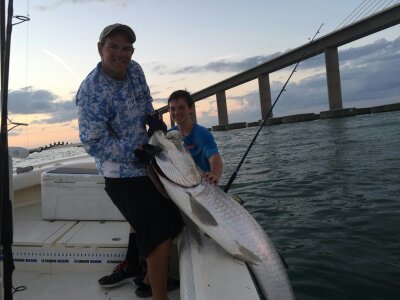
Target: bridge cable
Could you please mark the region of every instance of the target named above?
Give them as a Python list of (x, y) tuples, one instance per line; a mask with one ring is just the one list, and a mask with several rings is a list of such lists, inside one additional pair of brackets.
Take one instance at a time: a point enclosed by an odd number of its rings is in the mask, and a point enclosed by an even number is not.
[[(388, 5), (388, 6), (385, 7), (385, 8), (394, 6), (400, 1), (392, 0), (391, 0)], [(391, 3), (396, 2), (393, 4)]]
[(375, 0), (371, 1), (368, 1), (364, 6), (357, 14), (353, 16), (353, 18), (348, 21), (346, 25), (356, 22), (360, 17), (361, 16), (377, 1)]
[(374, 14), (379, 11), (383, 10), (385, 7), (383, 6), (387, 5), (387, 1), (384, 1), (371, 13)]
[[(392, 2), (396, 0), (390, 0), (381, 10), (387, 9), (387, 8), (392, 6)], [(374, 14), (376, 11), (378, 10), (374, 11)]]
[[(373, 0), (371, 3), (370, 0), (364, 0), (361, 4), (356, 7), (349, 16), (345, 18), (345, 20), (340, 23), (335, 29), (336, 31), (339, 27), (343, 27), (346, 26), (351, 23), (353, 23), (363, 18), (365, 18), (369, 15), (371, 15), (383, 10), (389, 7), (393, 7), (399, 3), (400, 1), (398, 0), (392, 0), (388, 1), (384, 0)], [(354, 15), (353, 16), (349, 19), (350, 15)], [(344, 21), (347, 20), (346, 22)]]
[[(377, 0), (379, 1), (367, 11), (361, 18), (364, 18), (368, 16), (369, 15), (373, 14), (376, 10), (380, 8), (381, 4), (381, 0)], [(383, 3), (385, 3), (385, 0), (383, 0)]]
[[(389, 0), (387, 4), (386, 2), (388, 1), (383, 1), (383, 3), (376, 8), (371, 14), (375, 14), (376, 12), (381, 11), (389, 7), (394, 6), (396, 5), (392, 5), (393, 0), (390, 0), (390, 2)], [(399, 2), (398, 0), (397, 2)], [(397, 4), (396, 2), (395, 4)]]
[(371, 1), (369, 0), (365, 0), (357, 6), (338, 26), (333, 30), (335, 31), (343, 25), (341, 24), (344, 24), (353, 14), (354, 13), (367, 1)]
[[(249, 152), (260, 132), (262, 128), (265, 124), (268, 118), (271, 114), (273, 109), (281, 95), (285, 90), (286, 85), (287, 85), (298, 66), (305, 56), (307, 52), (309, 47), (306, 47), (299, 60), (296, 64), (290, 75), (280, 91), (278, 95), (273, 104), (269, 110), (267, 114), (263, 120), (251, 142), (248, 147), (245, 153), (239, 163), (236, 169), (231, 176), (227, 184), (224, 189), (224, 192), (228, 192), (228, 191), (236, 177), (239, 171), (239, 170), (247, 156)], [(313, 37), (309, 42), (308, 45), (311, 45), (315, 38), (320, 32), (320, 30), (324, 24), (322, 23)]]
[(342, 27), (343, 27), (355, 22), (360, 14), (362, 14), (367, 8), (368, 10), (368, 6), (376, 0), (367, 0), (362, 6)]

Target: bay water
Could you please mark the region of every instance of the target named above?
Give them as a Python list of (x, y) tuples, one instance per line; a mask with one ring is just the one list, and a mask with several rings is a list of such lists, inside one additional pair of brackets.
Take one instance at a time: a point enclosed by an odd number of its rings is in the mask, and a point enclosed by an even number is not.
[[(252, 148), (229, 192), (240, 195), (245, 202), (245, 206), (263, 227), (289, 265), (288, 273), (298, 299), (400, 299), (400, 112), (378, 114), (272, 126), (263, 128), (255, 144)], [(228, 181), (258, 128), (248, 128), (239, 130), (215, 133), (225, 164), (223, 183)]]
[[(245, 202), (244, 206), (257, 220), (266, 231), (289, 266), (288, 272), (297, 299), (400, 299), (400, 111), (360, 116), (271, 126), (263, 128), (229, 191), (240, 196)], [(258, 128), (253, 127), (222, 132), (213, 132), (224, 161), (224, 171), (221, 184), (225, 184), (235, 169)], [(13, 165), (22, 166), (83, 153), (82, 147), (50, 150), (32, 154), (29, 160), (16, 160)]]

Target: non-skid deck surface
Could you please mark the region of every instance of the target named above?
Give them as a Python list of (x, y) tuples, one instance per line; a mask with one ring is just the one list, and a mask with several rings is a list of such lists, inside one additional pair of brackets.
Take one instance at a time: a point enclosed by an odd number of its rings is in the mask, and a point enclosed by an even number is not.
[(78, 222), (69, 222), (61, 221), (51, 222), (32, 220), (20, 220), (14, 224), (14, 246), (42, 246), (48, 244), (52, 244), (56, 241), (63, 235), (71, 229)]
[[(106, 273), (102, 272), (57, 272), (53, 273), (39, 272), (23, 272), (15, 271), (13, 278), (13, 283), (14, 287), (23, 286), (27, 286), (26, 290), (14, 294), (14, 300), (69, 300), (73, 299), (80, 300), (130, 300), (143, 299), (135, 296), (134, 292), (136, 287), (130, 283), (125, 284), (121, 286), (110, 289), (101, 288), (96, 281)], [(170, 300), (179, 300), (179, 289), (168, 293)]]
[(104, 222), (92, 221), (81, 221), (57, 241), (57, 245), (64, 245), (68, 247), (94, 247), (92, 246), (101, 247), (124, 247), (128, 244), (129, 232), (129, 225), (127, 222), (113, 221)]
[(51, 245), (61, 247), (126, 247), (129, 235), (129, 223), (122, 221), (62, 221), (64, 220), (50, 221), (42, 220), (40, 213), (40, 203), (34, 204), (14, 209), (14, 245), (19, 246), (36, 246)]
[(13, 252), (15, 261), (19, 270), (32, 271), (32, 270), (65, 271), (84, 270), (97, 271), (106, 270), (111, 271), (112, 267), (124, 259), (129, 236), (129, 226), (128, 222), (114, 221), (46, 221), (41, 219), (40, 210), (40, 203), (16, 208), (14, 212), (14, 241)]
[[(117, 263), (124, 259), (129, 235), (129, 226), (127, 222), (112, 221), (108, 222), (100, 221), (45, 221), (41, 219), (41, 211), (40, 202), (31, 205), (15, 208), (14, 213), (14, 241), (13, 250), (16, 267), (13, 276), (13, 286), (16, 288), (24, 285), (27, 289), (14, 294), (14, 300), (69, 300), (74, 299), (81, 300), (126, 300), (138, 299), (134, 293), (136, 287), (130, 283), (110, 289), (101, 288), (97, 282), (100, 277), (110, 274)], [(179, 290), (169, 293), (170, 300), (179, 300)]]

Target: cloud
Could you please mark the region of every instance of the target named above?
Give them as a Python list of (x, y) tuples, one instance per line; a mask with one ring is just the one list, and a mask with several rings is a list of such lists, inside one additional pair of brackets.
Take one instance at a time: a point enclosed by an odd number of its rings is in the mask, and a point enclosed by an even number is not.
[(58, 123), (67, 122), (76, 119), (77, 114), (74, 100), (66, 101), (62, 101), (60, 97), (49, 91), (45, 90), (36, 90), (29, 86), (18, 90), (10, 91), (9, 94), (9, 112), (12, 114), (42, 114), (50, 116), (49, 118), (39, 121), (35, 121), (32, 123)]
[(49, 91), (43, 90), (35, 90), (30, 86), (20, 89), (21, 90), (10, 91), (9, 96), (9, 112), (16, 114), (33, 114), (50, 113), (54, 112), (53, 102), (58, 99), (58, 96)]
[(54, 104), (55, 111), (52, 113), (50, 118), (44, 120), (34, 122), (36, 123), (45, 123), (50, 124), (59, 123), (63, 123), (75, 120), (77, 117), (77, 110), (76, 105), (74, 100), (70, 100), (72, 101), (65, 101), (59, 102)]
[[(359, 62), (365, 62), (369, 60), (391, 60), (398, 55), (398, 52), (400, 48), (400, 36), (398, 38), (392, 41), (388, 41), (382, 38), (372, 43), (363, 46), (357, 47), (353, 47), (343, 50), (339, 50), (339, 59), (341, 67), (350, 64), (356, 64)], [(304, 61), (300, 63), (300, 69), (304, 70), (307, 69), (321, 68), (325, 69), (325, 61), (324, 54), (320, 54)]]
[(162, 64), (154, 64), (154, 66), (152, 68), (155, 73), (164, 74), (169, 72), (165, 71), (169, 68), (166, 65)]
[(174, 83), (182, 81), (183, 81), (186, 79), (183, 77), (175, 80), (173, 80), (168, 83), (172, 83), (170, 84)]
[[(282, 53), (278, 52), (273, 54), (264, 56), (263, 55), (250, 57), (245, 59), (241, 61), (230, 61), (226, 59), (223, 59), (211, 62), (205, 65), (199, 66), (194, 65), (182, 68), (171, 72), (170, 74), (192, 73), (209, 72), (241, 72), (254, 67), (265, 62), (274, 58), (280, 55)], [(163, 71), (167, 74), (168, 72)]]
[[(166, 74), (199, 73), (208, 72), (242, 72), (273, 59), (284, 53), (282, 52), (277, 52), (269, 55), (260, 55), (246, 58), (240, 61), (233, 61), (225, 58), (214, 61), (204, 65), (193, 65), (178, 69), (178, 70), (167, 72), (165, 66), (157, 66), (152, 69)], [(400, 48), (400, 37), (392, 41), (388, 41), (385, 39), (380, 39), (370, 44), (363, 46), (350, 48), (348, 49), (339, 51), (340, 64), (345, 65), (349, 63), (356, 63), (361, 60), (365, 62), (369, 59), (391, 60), (397, 56)], [(304, 61), (300, 63), (298, 70), (319, 69), (325, 69), (325, 59), (323, 54), (320, 54)]]
[[(8, 136), (18, 136), (22, 134), (23, 132), (21, 128), (16, 127), (14, 128), (10, 131), (8, 131)], [(10, 130), (10, 127), (9, 128)]]
[(99, 3), (106, 3), (115, 4), (123, 6), (127, 6), (129, 1), (125, 0), (58, 0), (60, 1), (55, 1), (54, 3), (46, 5), (36, 5), (35, 8), (42, 11), (55, 9), (65, 4), (78, 4)]
[(153, 106), (156, 107), (162, 107), (166, 105), (167, 105), (167, 98), (153, 98)]

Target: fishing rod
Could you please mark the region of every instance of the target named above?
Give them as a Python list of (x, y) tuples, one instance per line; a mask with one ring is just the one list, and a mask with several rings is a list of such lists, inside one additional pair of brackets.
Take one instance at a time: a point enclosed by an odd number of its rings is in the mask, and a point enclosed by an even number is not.
[[(9, 5), (8, 17), (6, 26), (5, 7), (5, 1), (3, 0), (1, 2), (0, 22), (1, 34), (1, 109), (0, 154), (0, 173), (2, 180), (0, 187), (0, 225), (3, 225), (3, 218), (4, 209), (3, 205), (5, 201), (9, 200), (9, 198), (8, 153), (7, 116), (8, 79), (9, 63), (10, 35), (11, 35), (10, 12), (12, 17), (12, 4)], [(0, 241), (3, 245), (3, 226), (1, 227), (0, 234)]]
[[(298, 66), (305, 56), (308, 49), (307, 48), (309, 47), (306, 47), (301, 57), (295, 66), (287, 80), (283, 86), (273, 104), (269, 110), (266, 116), (263, 120), (251, 142), (248, 147), (245, 153), (239, 163), (237, 167), (231, 176), (229, 180), (224, 189), (224, 192), (228, 192), (239, 171), (250, 150), (258, 136), (261, 130), (265, 124), (267, 120), (271, 114), (274, 107), (281, 95), (285, 90), (286, 85), (287, 85)], [(322, 23), (316, 32), (311, 40), (310, 39), (309, 45), (313, 42), (315, 38), (324, 24)]]
[(9, 167), (7, 121), (8, 108), (7, 104), (8, 100), (9, 67), (13, 9), (13, 0), (9, 1), (8, 5), (7, 26), (5, 15), (5, 0), (2, 0), (1, 7), (1, 56), (1, 115), (0, 148), (0, 177), (2, 181), (0, 185), (0, 224), (1, 228), (0, 233), (1, 249), (1, 253), (3, 257), (3, 289), (2, 294), (5, 300), (10, 300), (13, 298), (12, 287), (12, 274), (15, 268), (12, 253), (13, 233), (12, 212), (12, 208), (10, 196), (10, 188)]
[(3, 267), (1, 276), (2, 284), (0, 283), (1, 288), (0, 295), (0, 299), (13, 300), (13, 295), (12, 274), (15, 268), (12, 251), (13, 237), (13, 226), (12, 205), (10, 195), (10, 173), (8, 139), (8, 97), (9, 77), (10, 55), (12, 26), (18, 24), (30, 19), (19, 16), (15, 16), (20, 22), (12, 25), (13, 13), (13, 0), (8, 1), (7, 19), (5, 12), (6, 0), (1, 0), (0, 5), (0, 21), (1, 79), (1, 111), (0, 134), (0, 176), (1, 180), (0, 187), (0, 249)]

